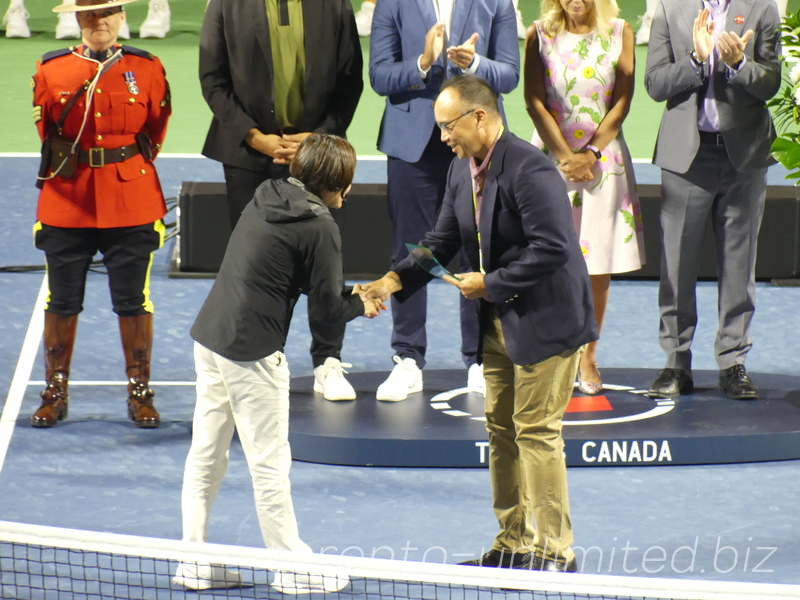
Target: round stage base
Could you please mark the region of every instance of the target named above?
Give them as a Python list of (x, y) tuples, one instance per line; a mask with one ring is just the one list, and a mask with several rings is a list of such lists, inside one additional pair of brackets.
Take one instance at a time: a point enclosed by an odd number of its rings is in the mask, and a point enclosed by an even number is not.
[[(717, 387), (717, 371), (694, 371), (695, 393), (672, 400), (653, 400), (643, 394), (658, 372), (647, 369), (602, 369), (605, 388), (598, 396), (583, 396), (576, 388), (564, 419), (565, 452), (568, 466), (653, 466), (733, 463), (800, 459), (800, 377), (766, 374), (750, 374), (759, 387), (758, 401), (730, 401)], [(352, 373), (347, 376), (359, 395), (355, 401), (332, 402), (313, 392), (313, 377), (295, 378), (291, 383), (290, 443), (295, 460), (338, 465), (400, 467), (487, 467), (488, 449), (482, 395), (467, 392), (465, 370), (433, 370), (424, 372), (425, 389), (401, 402), (382, 402), (375, 399), (376, 388), (388, 377), (388, 372)]]

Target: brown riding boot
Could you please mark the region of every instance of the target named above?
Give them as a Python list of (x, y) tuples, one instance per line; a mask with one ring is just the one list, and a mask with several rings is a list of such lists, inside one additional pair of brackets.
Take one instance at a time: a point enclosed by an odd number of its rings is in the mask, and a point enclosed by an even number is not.
[(130, 419), (134, 421), (136, 427), (143, 428), (156, 428), (160, 426), (160, 416), (153, 404), (154, 392), (148, 387), (150, 375), (150, 361), (153, 333), (152, 313), (130, 317), (119, 316), (120, 331), (126, 366), (126, 371), (128, 379), (128, 414)]
[(40, 407), (31, 417), (31, 426), (38, 428), (47, 428), (55, 426), (57, 422), (67, 417), (68, 411), (68, 382), (70, 366), (78, 320), (77, 315), (65, 317), (50, 313), (45, 311), (44, 332), (44, 351), (46, 388), (41, 393), (42, 402)]

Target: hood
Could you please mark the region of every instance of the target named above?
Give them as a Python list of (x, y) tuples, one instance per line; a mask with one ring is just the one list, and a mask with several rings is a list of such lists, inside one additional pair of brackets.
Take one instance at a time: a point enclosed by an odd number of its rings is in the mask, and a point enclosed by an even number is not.
[(328, 209), (319, 197), (307, 191), (301, 182), (293, 177), (287, 179), (267, 180), (258, 187), (254, 196), (254, 202), (257, 213), (267, 222), (275, 223), (301, 221), (313, 218), (319, 214), (329, 213)]

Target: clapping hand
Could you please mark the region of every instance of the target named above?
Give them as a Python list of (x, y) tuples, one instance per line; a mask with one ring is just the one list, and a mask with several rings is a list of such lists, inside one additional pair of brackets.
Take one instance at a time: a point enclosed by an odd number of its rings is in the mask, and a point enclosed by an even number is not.
[(698, 15), (693, 24), (693, 39), (695, 55), (698, 61), (703, 62), (707, 60), (713, 49), (714, 45), (714, 31), (715, 25), (713, 19), (710, 19), (710, 10), (706, 8), (698, 11)]
[(423, 71), (427, 71), (439, 58), (443, 50), (445, 26), (445, 23), (437, 23), (426, 34), (424, 51), (420, 58), (419, 64)]
[(729, 67), (733, 68), (744, 59), (744, 51), (748, 42), (754, 34), (753, 30), (748, 30), (744, 35), (740, 37), (734, 32), (722, 32), (717, 43), (717, 47), (720, 57)]
[(474, 60), (475, 52), (475, 45), (479, 38), (479, 34), (476, 32), (465, 42), (459, 46), (452, 46), (447, 49), (447, 56), (450, 61), (463, 70), (468, 69)]

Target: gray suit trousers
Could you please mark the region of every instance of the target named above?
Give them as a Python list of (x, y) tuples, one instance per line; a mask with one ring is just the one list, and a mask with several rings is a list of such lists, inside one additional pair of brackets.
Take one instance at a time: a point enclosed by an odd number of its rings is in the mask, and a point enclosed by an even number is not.
[(697, 323), (696, 284), (706, 224), (711, 219), (715, 244), (718, 279), (718, 313), (719, 323), (715, 346), (715, 356), (720, 370), (743, 363), (752, 344), (749, 333), (755, 306), (755, 267), (758, 233), (762, 219), (766, 190), (766, 169), (738, 170), (732, 165), (724, 147), (705, 144), (701, 145), (688, 171), (682, 175), (662, 168), (662, 196), (660, 217), (662, 232), (662, 254), (659, 302), (661, 316), (659, 338), (660, 344), (666, 355), (666, 367), (691, 370), (691, 345)]

